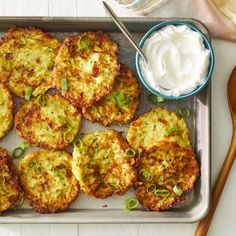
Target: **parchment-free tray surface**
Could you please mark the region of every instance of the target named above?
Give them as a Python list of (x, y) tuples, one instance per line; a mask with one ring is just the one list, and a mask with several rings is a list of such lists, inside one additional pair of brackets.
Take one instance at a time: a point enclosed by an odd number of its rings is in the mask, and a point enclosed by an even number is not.
[[(147, 99), (148, 92), (141, 84), (141, 102), (136, 117), (156, 106), (161, 106), (173, 111), (178, 111), (179, 108), (185, 107), (191, 109), (191, 115), (187, 120), (193, 147), (200, 165), (201, 174), (193, 191), (189, 193), (185, 201), (176, 204), (172, 210), (161, 212), (154, 212), (143, 210), (141, 206), (136, 210), (132, 211), (126, 211), (123, 206), (124, 200), (135, 195), (132, 188), (124, 196), (113, 196), (103, 200), (93, 199), (88, 197), (81, 191), (77, 199), (66, 212), (54, 214), (40, 214), (33, 211), (28, 205), (28, 201), (25, 202), (22, 208), (6, 212), (0, 218), (0, 223), (122, 223), (129, 223), (174, 222), (194, 222), (199, 220), (206, 214), (209, 207), (210, 199), (210, 108), (211, 104), (210, 99), (210, 84), (199, 94), (194, 97), (181, 101), (168, 101), (153, 106)], [(18, 17), (14, 18), (6, 17), (0, 19), (0, 36), (2, 37), (10, 27), (14, 25), (23, 26), (34, 26), (50, 32), (61, 41), (69, 34), (76, 34), (82, 31), (95, 30), (102, 30), (111, 34), (112, 38), (119, 43), (120, 53), (120, 61), (135, 70), (134, 60), (135, 52), (131, 45), (110, 20), (105, 18), (44, 18)], [(123, 20), (138, 43), (145, 31), (157, 23), (162, 21), (174, 19), (130, 18), (124, 18)], [(6, 148), (9, 153), (23, 141), (17, 134), (13, 128), (8, 135), (0, 142), (0, 146)], [(88, 133), (98, 130), (105, 130), (106, 128), (98, 124), (94, 124), (84, 119), (81, 132)], [(204, 33), (208, 34), (207, 29), (197, 21), (190, 19), (184, 19), (200, 27)], [(129, 125), (123, 126), (111, 126), (113, 129), (126, 132)], [(19, 103), (19, 99), (15, 97), (16, 107), (16, 111)], [(28, 153), (39, 148), (31, 148), (26, 152)]]

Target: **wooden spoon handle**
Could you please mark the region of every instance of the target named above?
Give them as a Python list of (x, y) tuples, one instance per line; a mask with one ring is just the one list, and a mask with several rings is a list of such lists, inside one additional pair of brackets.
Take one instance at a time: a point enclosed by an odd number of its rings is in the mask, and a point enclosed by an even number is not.
[(199, 222), (197, 229), (195, 233), (195, 236), (206, 236), (209, 228), (216, 209), (223, 190), (226, 181), (233, 163), (235, 158), (236, 152), (236, 130), (233, 130), (233, 134), (228, 152), (222, 167), (213, 190), (212, 200), (212, 204), (210, 209), (207, 215), (204, 219)]

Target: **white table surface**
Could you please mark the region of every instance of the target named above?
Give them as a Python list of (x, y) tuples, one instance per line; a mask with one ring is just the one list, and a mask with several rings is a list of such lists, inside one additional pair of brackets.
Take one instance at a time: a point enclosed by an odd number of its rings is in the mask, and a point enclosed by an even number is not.
[[(77, 235), (84, 236), (114, 236), (144, 236), (165, 235), (170, 236), (174, 235), (179, 236), (186, 236), (193, 235), (196, 228), (197, 224), (139, 224), (135, 225), (129, 224), (78, 224), (43, 224), (39, 225), (35, 224), (0, 224), (0, 236), (23, 236), (30, 235), (35, 236), (39, 235), (44, 236), (58, 236), (63, 235), (73, 236)], [(231, 136), (232, 128), (230, 117), (227, 104), (226, 93), (227, 80), (231, 71), (236, 63), (236, 43), (232, 43), (220, 40), (213, 39), (213, 46), (215, 51), (216, 63), (212, 81), (212, 182), (213, 184), (222, 164), (227, 151)], [(101, 4), (101, 0), (0, 0), (0, 16), (106, 16)], [(213, 221), (208, 235), (217, 236), (236, 236), (236, 167), (234, 163), (231, 171)], [(160, 16), (185, 16), (195, 17), (196, 13), (191, 5), (191, 0), (178, 0), (179, 9), (175, 6), (177, 12), (173, 15), (169, 9), (167, 13), (160, 12)], [(107, 0), (119, 16), (135, 16), (131, 11), (127, 10), (120, 6), (113, 0)], [(184, 4), (186, 11), (181, 10), (181, 4)]]

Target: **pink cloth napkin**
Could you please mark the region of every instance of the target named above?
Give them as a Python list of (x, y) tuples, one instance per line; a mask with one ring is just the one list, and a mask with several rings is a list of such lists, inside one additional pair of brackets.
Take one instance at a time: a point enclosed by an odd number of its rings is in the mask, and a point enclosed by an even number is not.
[(200, 20), (207, 25), (213, 36), (227, 40), (234, 41), (236, 41), (236, 0), (192, 0), (195, 6)]
[[(160, 5), (160, 7), (154, 11), (148, 13), (148, 16), (153, 17), (184, 17), (195, 18), (200, 20), (207, 25), (213, 36), (227, 40), (236, 41), (236, 0), (168, 0), (165, 5)], [(136, 10), (132, 9), (134, 12)]]

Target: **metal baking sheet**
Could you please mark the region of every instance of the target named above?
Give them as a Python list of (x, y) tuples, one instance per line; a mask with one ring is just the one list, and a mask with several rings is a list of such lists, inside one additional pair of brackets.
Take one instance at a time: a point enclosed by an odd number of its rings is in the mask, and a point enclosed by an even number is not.
[[(161, 106), (173, 111), (178, 111), (179, 108), (184, 107), (191, 108), (192, 112), (191, 116), (187, 120), (188, 125), (190, 132), (192, 144), (200, 166), (201, 173), (193, 191), (188, 194), (186, 200), (175, 205), (173, 209), (162, 212), (155, 212), (143, 210), (141, 206), (133, 211), (126, 211), (123, 206), (124, 200), (134, 195), (134, 190), (130, 189), (125, 195), (121, 196), (114, 195), (106, 199), (100, 200), (87, 197), (84, 193), (80, 192), (79, 196), (66, 212), (51, 214), (39, 214), (31, 209), (27, 200), (21, 208), (5, 212), (0, 218), (0, 223), (156, 223), (160, 222), (173, 223), (189, 223), (198, 221), (205, 216), (209, 208), (210, 202), (210, 116), (211, 104), (210, 83), (202, 92), (191, 98), (181, 101), (167, 101), (158, 105), (152, 105), (146, 99), (148, 92), (142, 85), (142, 91), (141, 102), (136, 117), (141, 113), (148, 111), (152, 106)], [(102, 30), (111, 34), (112, 38), (118, 42), (120, 47), (120, 62), (128, 65), (135, 70), (135, 52), (131, 45), (110, 20), (106, 18), (74, 18), (22, 17), (2, 17), (0, 20), (0, 36), (3, 36), (10, 27), (15, 25), (20, 26), (34, 26), (50, 32), (61, 41), (69, 34), (75, 34), (82, 31), (95, 30)], [(145, 31), (157, 23), (162, 21), (173, 20), (169, 18), (123, 18), (123, 21), (131, 32), (137, 42), (141, 39)], [(13, 128), (8, 135), (0, 142), (0, 146), (6, 148), (9, 153), (23, 141), (17, 134)], [(88, 133), (98, 130), (107, 129), (99, 124), (94, 124), (84, 119), (81, 132)], [(191, 19), (174, 19), (187, 21), (196, 25), (209, 37), (207, 29), (198, 21)], [(126, 132), (128, 125), (123, 126), (111, 126), (113, 129)], [(26, 152), (28, 153), (39, 148), (31, 148)], [(19, 104), (19, 99), (15, 98), (16, 104)]]

